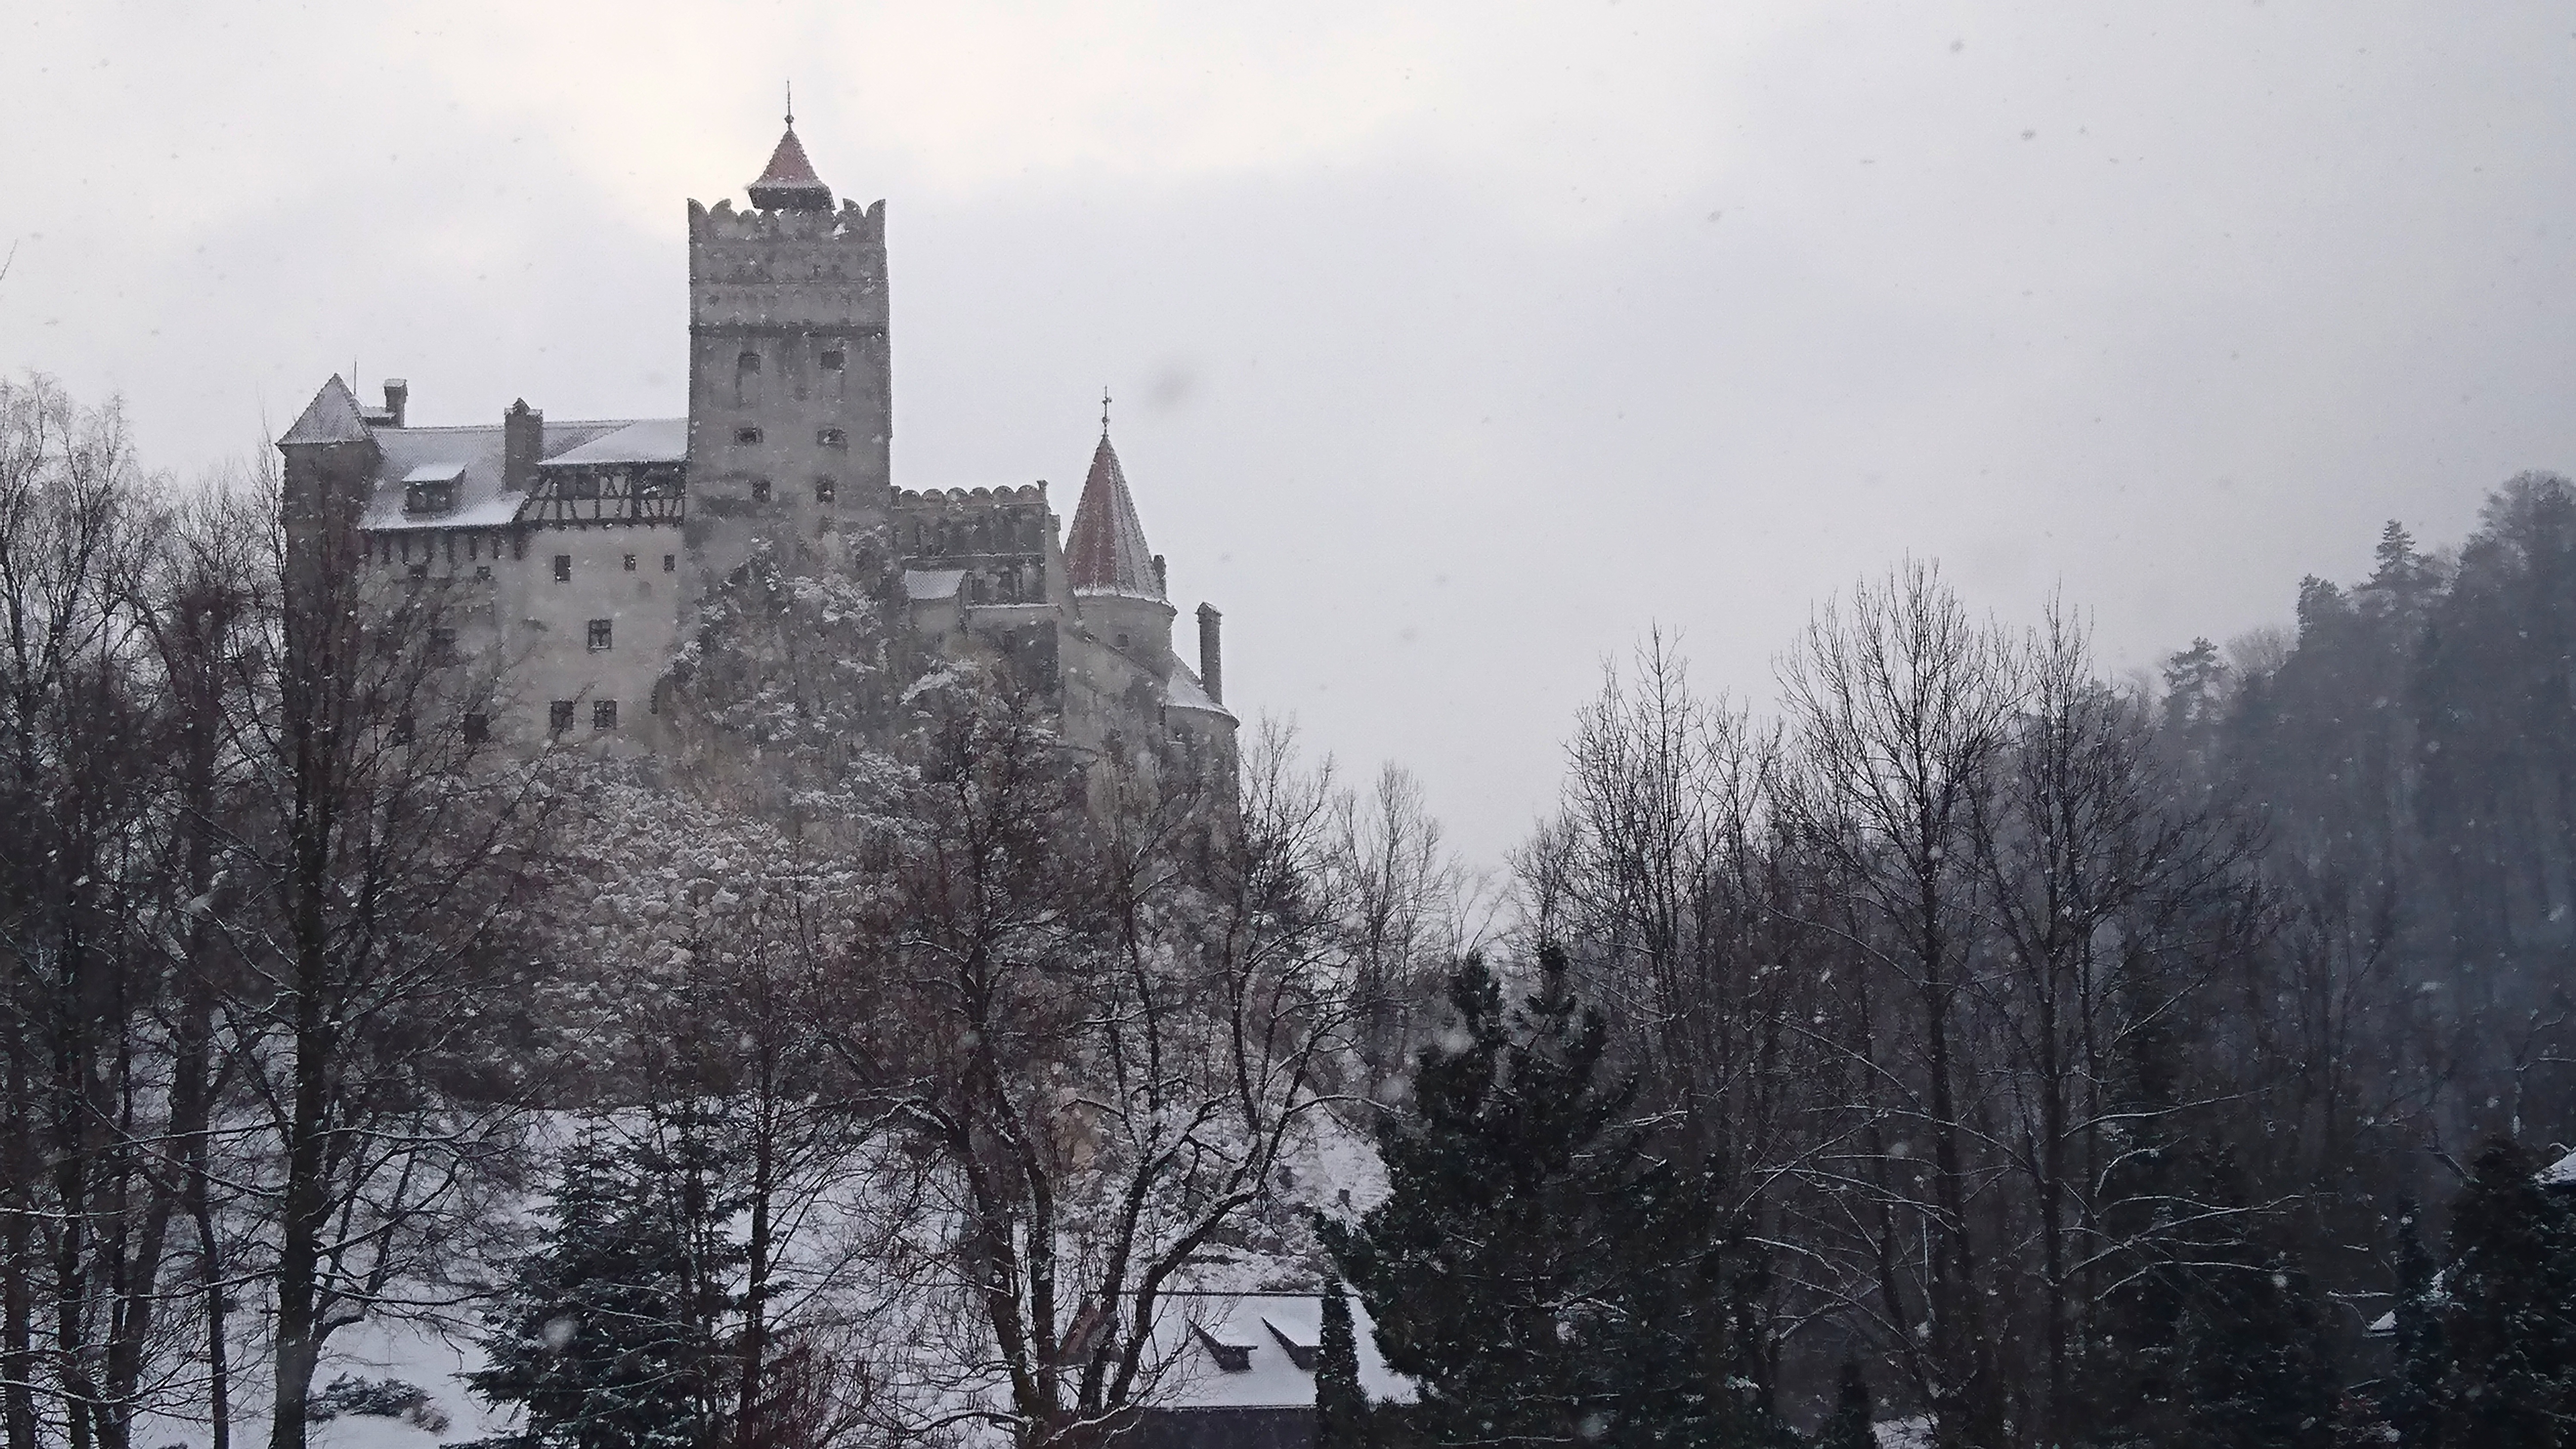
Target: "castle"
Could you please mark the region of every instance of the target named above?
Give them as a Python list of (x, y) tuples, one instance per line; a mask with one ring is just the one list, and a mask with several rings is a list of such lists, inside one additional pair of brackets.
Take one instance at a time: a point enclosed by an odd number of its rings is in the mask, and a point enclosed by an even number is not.
[(466, 734), (528, 749), (571, 738), (613, 751), (652, 750), (662, 737), (660, 684), (702, 600), (769, 540), (841, 541), (887, 598), (891, 621), (937, 659), (1005, 661), (1048, 691), (1069, 744), (1096, 754), (1173, 738), (1231, 760), (1236, 719), (1223, 707), (1218, 611), (1198, 607), (1198, 670), (1175, 657), (1163, 559), (1151, 552), (1105, 421), (1069, 529), (1061, 529), (1045, 485), (899, 490), (891, 477), (892, 381), (884, 204), (839, 203), (808, 161), (791, 116), (746, 209), (688, 202), (690, 356), (687, 417), (559, 422), (517, 400), (494, 425), (411, 426), (407, 382), (387, 380), (381, 407), (367, 407), (334, 375), (279, 441), (290, 520), (335, 520), (329, 566), (445, 585), (444, 644), (511, 661), (510, 703), (464, 721)]

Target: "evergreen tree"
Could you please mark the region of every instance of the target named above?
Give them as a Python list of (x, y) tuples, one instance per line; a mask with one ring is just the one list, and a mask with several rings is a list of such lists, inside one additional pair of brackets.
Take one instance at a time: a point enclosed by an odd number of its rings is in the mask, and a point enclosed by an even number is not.
[(2277, 1254), (2264, 1261), (2211, 1263), (2199, 1270), (2184, 1324), (2184, 1418), (2190, 1443), (2210, 1449), (2332, 1449), (2341, 1394), (2335, 1366), (2326, 1346), (2324, 1323), (2305, 1273)]
[(2445, 1352), (2435, 1267), (2419, 1233), (2417, 1205), (2410, 1201), (2400, 1205), (2398, 1221), (2398, 1293), (2393, 1313), (2394, 1360), (2390, 1385), (2385, 1395), (2387, 1417), (2402, 1449), (2439, 1449), (2441, 1430), (2440, 1398)]
[(546, 1213), (552, 1223), (540, 1248), (521, 1262), (487, 1319), (486, 1367), (466, 1376), (474, 1393), (495, 1405), (516, 1407), (526, 1416), (520, 1431), (503, 1441), (520, 1449), (700, 1449), (713, 1443), (719, 1430), (712, 1409), (725, 1358), (696, 1297), (692, 1236), (659, 1175), (646, 1171), (599, 1126), (584, 1129), (566, 1156), (560, 1182)]
[(2570, 1415), (2576, 1413), (2576, 1252), (2566, 1207), (2535, 1182), (2533, 1161), (2517, 1144), (2498, 1138), (2481, 1152), (2452, 1212), (2445, 1286), (2449, 1356), (2443, 1399), (2448, 1442), (2485, 1449), (2554, 1449), (2569, 1442)]
[(1857, 1358), (1847, 1356), (1841, 1365), (1834, 1410), (1816, 1437), (1816, 1449), (1876, 1449), (1873, 1425), (1873, 1404), (1866, 1377)]
[(1324, 1281), (1316, 1366), (1317, 1449), (1363, 1449), (1369, 1442), (1369, 1403), (1360, 1382), (1354, 1327), (1346, 1291), (1338, 1275), (1327, 1274)]
[(1484, 963), (1471, 956), (1450, 982), (1457, 1032), (1416, 1057), (1410, 1116), (1390, 1116), (1378, 1135), (1392, 1191), (1355, 1229), (1327, 1222), (1322, 1233), (1338, 1267), (1368, 1307), (1389, 1367), (1416, 1378), (1421, 1396), (1411, 1420), (1431, 1444), (1632, 1446), (1741, 1443), (1776, 1437), (1776, 1426), (1755, 1397), (1729, 1296), (1742, 1279), (1716, 1221), (1709, 1175), (1656, 1154), (1643, 1126), (1626, 1121), (1635, 1086), (1596, 1081), (1608, 1036), (1600, 1017), (1572, 999), (1563, 952), (1542, 947), (1539, 989), (1511, 1013)]

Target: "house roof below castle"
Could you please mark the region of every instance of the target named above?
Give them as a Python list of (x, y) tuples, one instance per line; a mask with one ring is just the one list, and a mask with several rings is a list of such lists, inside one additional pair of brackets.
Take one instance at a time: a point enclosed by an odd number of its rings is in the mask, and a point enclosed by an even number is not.
[[(1166, 1298), (1156, 1331), (1172, 1367), (1156, 1398), (1159, 1405), (1174, 1409), (1312, 1408), (1315, 1403), (1315, 1356), (1320, 1339), (1321, 1301), (1319, 1294), (1177, 1294)], [(1355, 1301), (1351, 1304), (1361, 1385), (1372, 1400), (1410, 1402), (1417, 1396), (1413, 1382), (1389, 1369), (1377, 1351), (1374, 1332), (1363, 1308)]]

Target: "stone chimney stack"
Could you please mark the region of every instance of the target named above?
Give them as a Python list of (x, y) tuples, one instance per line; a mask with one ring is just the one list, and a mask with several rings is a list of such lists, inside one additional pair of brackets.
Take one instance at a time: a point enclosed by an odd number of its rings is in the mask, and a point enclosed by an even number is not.
[(504, 436), (503, 487), (505, 491), (524, 492), (531, 490), (537, 475), (537, 466), (543, 455), (543, 414), (531, 408), (520, 398), (504, 414)]
[(1203, 602), (1198, 608), (1200, 677), (1204, 689), (1212, 702), (1223, 705), (1223, 690), (1220, 633), (1221, 627), (1221, 613), (1211, 605)]
[(408, 391), (407, 380), (399, 378), (390, 378), (384, 382), (385, 411), (389, 416), (389, 426), (396, 429), (404, 428)]

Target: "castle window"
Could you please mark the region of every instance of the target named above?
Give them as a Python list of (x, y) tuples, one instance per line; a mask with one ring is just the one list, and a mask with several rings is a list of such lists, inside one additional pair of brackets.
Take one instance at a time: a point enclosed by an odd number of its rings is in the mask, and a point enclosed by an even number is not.
[(824, 370), (836, 372), (844, 370), (845, 364), (845, 351), (839, 348), (827, 348), (820, 353), (820, 365)]
[(759, 444), (762, 440), (762, 431), (757, 427), (741, 427), (736, 430), (734, 439), (736, 444), (746, 446)]
[(823, 428), (818, 431), (816, 439), (818, 446), (837, 449), (846, 448), (847, 444), (845, 431), (838, 428)]
[(566, 554), (558, 554), (553, 557), (553, 574), (556, 582), (569, 582), (571, 578), (572, 562), (571, 556)]
[(413, 742), (415, 728), (414, 715), (406, 711), (397, 714), (391, 728), (391, 743), (398, 745), (407, 745)]
[(425, 580), (428, 576), (428, 564), (424, 562), (418, 562), (408, 565), (408, 577), (414, 581)]
[(470, 747), (484, 744), (489, 738), (489, 716), (478, 712), (466, 714), (463, 718), (463, 742)]
[(458, 485), (464, 470), (461, 464), (426, 464), (411, 470), (405, 476), (405, 512), (413, 514), (437, 514), (451, 511), (455, 506)]
[(666, 553), (662, 558), (662, 570), (666, 573), (676, 572), (676, 555)]
[(612, 619), (591, 619), (587, 625), (587, 648), (594, 652), (606, 651), (612, 648), (613, 624)]
[(475, 579), (479, 582), (489, 582), (492, 578), (492, 568), (488, 565), (479, 565), (475, 571)]
[(834, 501), (836, 493), (836, 484), (832, 478), (824, 477), (816, 480), (814, 486), (814, 498), (819, 503), (830, 503)]
[(479, 535), (467, 534), (467, 540), (468, 544), (467, 555), (468, 560), (471, 561), (479, 557)]
[(738, 371), (748, 374), (758, 374), (762, 368), (762, 359), (756, 351), (745, 351), (738, 355), (737, 363)]
[(512, 538), (512, 556), (514, 560), (524, 561), (526, 554), (526, 539), (524, 535), (514, 534)]
[(637, 555), (630, 553), (623, 555), (622, 564), (623, 572), (637, 572), (638, 564)]
[(754, 479), (751, 484), (751, 498), (756, 503), (768, 503), (771, 497), (771, 485), (768, 479)]
[(430, 638), (431, 659), (442, 662), (452, 660), (457, 652), (458, 633), (455, 627), (441, 625), (432, 627)]
[(559, 734), (572, 729), (574, 717), (574, 702), (570, 700), (556, 700), (549, 703), (549, 732)]
[(1122, 633), (1115, 636), (1115, 647), (1124, 651), (1130, 647), (1130, 640), (1127, 634)]
[(613, 700), (594, 701), (592, 716), (592, 726), (594, 730), (613, 730), (617, 727), (618, 709), (617, 702)]

